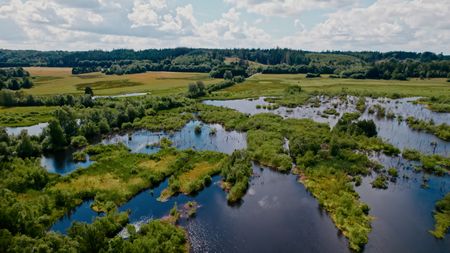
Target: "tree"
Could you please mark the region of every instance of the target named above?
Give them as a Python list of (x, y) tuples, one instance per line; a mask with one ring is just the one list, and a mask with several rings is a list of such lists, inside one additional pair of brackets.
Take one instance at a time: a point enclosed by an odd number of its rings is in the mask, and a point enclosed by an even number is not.
[(228, 70), (224, 72), (224, 79), (227, 80), (232, 80), (233, 76), (233, 73), (229, 70)]
[(28, 89), (32, 88), (33, 84), (33, 82), (29, 79), (31, 78), (26, 78), (28, 77), (24, 78), (22, 84), (22, 88)]
[(64, 132), (66, 138), (68, 141), (71, 137), (76, 135), (78, 131), (78, 125), (76, 120), (76, 116), (73, 110), (69, 107), (65, 106), (66, 107), (59, 108), (54, 112), (55, 119), (57, 119), (61, 126)]
[(193, 98), (195, 98), (203, 96), (206, 94), (206, 89), (204, 83), (201, 81), (196, 81), (198, 82), (189, 84), (188, 89), (188, 97)]
[(17, 155), (22, 158), (37, 156), (40, 152), (39, 147), (33, 144), (26, 130), (24, 130), (20, 133), (19, 138), (20, 140), (18, 146), (17, 144), (16, 152), (17, 150)]
[(21, 86), (18, 80), (14, 78), (10, 80), (9, 85), (8, 84), (9, 89), (14, 90), (19, 90)]
[(86, 86), (84, 91), (85, 95), (95, 96), (94, 95), (94, 93), (92, 88), (88, 86)]
[(44, 148), (48, 150), (59, 150), (63, 149), (67, 145), (67, 141), (65, 137), (64, 132), (58, 120), (52, 119), (47, 127), (44, 131), (44, 135), (46, 136), (44, 140)]

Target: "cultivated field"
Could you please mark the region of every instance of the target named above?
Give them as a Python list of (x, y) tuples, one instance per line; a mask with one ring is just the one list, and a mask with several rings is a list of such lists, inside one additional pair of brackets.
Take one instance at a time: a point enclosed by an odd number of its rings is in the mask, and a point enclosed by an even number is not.
[(26, 68), (33, 78), (34, 87), (26, 92), (35, 95), (75, 94), (80, 94), (84, 93), (84, 88), (90, 86), (94, 91), (94, 95), (111, 95), (141, 92), (147, 92), (160, 95), (169, 94), (175, 94), (186, 91), (188, 84), (200, 80), (208, 84), (219, 82), (221, 80), (209, 78), (208, 73), (150, 72), (120, 76), (116, 75), (106, 75), (102, 73), (92, 73), (77, 75), (71, 75), (71, 68), (57, 68), (35, 67)]
[(257, 74), (246, 80), (245, 82), (223, 90), (216, 93), (216, 98), (237, 98), (267, 96), (280, 95), (288, 85), (300, 85), (305, 91), (318, 91), (334, 93), (343, 91), (344, 90), (349, 93), (359, 93), (367, 95), (373, 94), (390, 96), (395, 93), (405, 96), (438, 96), (450, 94), (450, 83), (443, 79), (428, 79), (424, 80), (416, 79), (411, 79), (407, 81), (388, 80), (350, 79), (331, 78), (325, 74), (319, 78), (307, 78), (302, 74)]

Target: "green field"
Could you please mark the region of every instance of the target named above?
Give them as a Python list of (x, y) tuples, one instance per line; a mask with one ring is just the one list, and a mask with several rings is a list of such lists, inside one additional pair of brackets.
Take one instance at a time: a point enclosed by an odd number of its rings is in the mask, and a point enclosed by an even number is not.
[(17, 127), (33, 125), (39, 123), (43, 122), (47, 122), (53, 117), (53, 113), (57, 107), (49, 106), (50, 107), (44, 106), (31, 106), (29, 107), (11, 107), (7, 108), (3, 107), (0, 107), (0, 126)]
[(26, 68), (33, 78), (34, 87), (26, 91), (33, 95), (81, 94), (84, 93), (84, 88), (88, 86), (93, 89), (95, 95), (113, 95), (140, 92), (146, 92), (159, 95), (176, 94), (186, 91), (188, 84), (197, 81), (202, 81), (206, 84), (210, 84), (220, 82), (220, 79), (211, 79), (207, 73), (190, 73), (168, 72), (149, 72), (137, 74), (123, 75), (106, 75), (100, 72), (77, 75), (72, 75), (71, 68), (57, 68), (35, 67)]
[(257, 74), (248, 79), (243, 83), (234, 86), (215, 93), (213, 97), (218, 99), (239, 98), (281, 95), (285, 88), (290, 85), (300, 85), (305, 91), (317, 91), (329, 93), (337, 93), (343, 91), (347, 91), (345, 93), (383, 96), (384, 95), (391, 96), (396, 93), (402, 96), (438, 96), (450, 94), (450, 83), (443, 79), (429, 79), (425, 80), (415, 79), (411, 79), (407, 81), (387, 80), (370, 80), (331, 78), (325, 75), (319, 78), (306, 78), (304, 74)]

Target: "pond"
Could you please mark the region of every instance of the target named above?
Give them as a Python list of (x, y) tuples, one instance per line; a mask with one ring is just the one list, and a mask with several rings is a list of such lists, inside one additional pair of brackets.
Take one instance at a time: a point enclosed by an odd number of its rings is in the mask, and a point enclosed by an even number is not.
[(373, 189), (370, 183), (375, 179), (376, 174), (363, 179), (361, 186), (355, 188), (360, 196), (362, 201), (368, 204), (371, 209), (369, 214), (375, 217), (372, 223), (372, 231), (369, 235), (369, 241), (364, 252), (408, 252), (412, 253), (417, 252), (447, 252), (450, 248), (450, 240), (449, 236), (442, 240), (435, 239), (428, 231), (433, 229), (434, 225), (434, 220), (432, 214), (436, 202), (444, 197), (446, 193), (450, 192), (450, 183), (449, 176), (439, 177), (427, 175), (428, 183), (427, 188), (422, 188), (424, 174), (413, 172), (414, 162), (407, 161), (400, 157), (390, 157), (383, 155), (378, 155), (371, 158), (382, 163), (387, 168), (396, 167), (399, 173), (399, 176), (396, 183), (390, 182), (388, 190), (381, 190)]
[[(234, 150), (246, 148), (246, 134), (234, 131), (227, 131), (219, 124), (205, 124), (200, 121), (195, 120), (188, 122), (181, 130), (171, 134), (163, 132), (153, 132), (145, 130), (137, 131), (130, 134), (120, 134), (107, 138), (101, 142), (104, 144), (109, 144), (122, 143), (131, 149), (131, 152), (138, 153), (155, 153), (160, 149), (156, 147), (152, 147), (152, 144), (158, 143), (163, 137), (169, 138), (173, 142), (173, 146), (179, 149), (208, 150), (231, 154)], [(194, 129), (198, 126), (202, 127), (200, 133), (196, 133)]]
[[(129, 147), (133, 153), (144, 153), (149, 154), (158, 152), (159, 148), (151, 145), (159, 142), (164, 137), (169, 138), (173, 143), (174, 147), (181, 149), (208, 150), (231, 154), (234, 150), (246, 148), (246, 134), (234, 131), (227, 131), (219, 124), (205, 124), (200, 121), (194, 120), (189, 122), (179, 131), (173, 133), (157, 132), (153, 132), (145, 130), (135, 131), (131, 133), (123, 134), (118, 134), (105, 138), (100, 142), (104, 144), (111, 144), (122, 143)], [(50, 172), (65, 175), (79, 168), (85, 168), (92, 164), (88, 157), (87, 161), (83, 162), (74, 161), (73, 156), (74, 150), (68, 150), (42, 156), (40, 164)], [(33, 135), (39, 135), (48, 124), (42, 123), (34, 126), (15, 128), (7, 128), (8, 134), (19, 134), (21, 130), (26, 130)], [(201, 133), (195, 133), (196, 126), (201, 126)]]
[[(322, 123), (327, 123), (332, 127), (336, 124), (339, 118), (346, 112), (356, 112), (357, 97), (347, 96), (345, 100), (336, 97), (330, 98), (323, 96), (319, 96), (320, 106), (316, 107), (309, 104), (293, 108), (281, 107), (275, 110), (257, 108), (258, 105), (270, 105), (270, 103), (266, 102), (264, 97), (257, 99), (225, 100), (208, 100), (204, 101), (205, 104), (230, 108), (248, 114), (254, 114), (268, 112), (283, 116), (285, 118), (306, 118)], [(450, 156), (450, 143), (440, 139), (433, 135), (423, 132), (413, 130), (403, 121), (399, 123), (397, 119), (393, 119), (379, 118), (373, 114), (369, 114), (367, 109), (362, 115), (360, 119), (371, 119), (375, 122), (378, 132), (378, 136), (402, 150), (405, 148), (415, 149), (426, 154), (439, 154), (445, 156)], [(424, 120), (432, 120), (437, 124), (445, 123), (450, 124), (450, 113), (436, 113), (429, 110), (422, 105), (412, 103), (416, 98), (393, 99), (383, 98), (378, 99), (366, 98), (366, 102), (367, 108), (377, 104), (381, 105), (385, 108), (387, 112), (391, 111), (396, 115), (401, 115), (404, 119), (410, 116)], [(339, 115), (326, 115), (323, 110), (334, 108)]]
[(48, 126), (48, 123), (44, 122), (46, 123), (40, 123), (35, 125), (23, 127), (7, 127), (5, 128), (7, 133), (10, 135), (14, 135), (16, 136), (20, 134), (23, 130), (26, 130), (28, 134), (28, 135), (37, 136), (41, 134), (43, 132), (44, 128)]
[[(220, 177), (214, 177), (212, 185), (195, 196), (178, 195), (165, 202), (160, 202), (156, 199), (167, 185), (167, 180), (152, 191), (144, 191), (119, 208), (120, 211), (130, 210), (130, 222), (138, 224), (167, 215), (176, 202), (178, 206), (194, 199), (200, 206), (194, 219), (181, 220), (181, 224), (187, 229), (193, 252), (291, 252), (297, 251), (316, 252), (349, 252), (346, 239), (340, 235), (327, 214), (319, 209), (317, 201), (307, 192), (302, 184), (298, 183), (297, 176), (279, 173), (254, 165), (254, 172), (248, 192), (239, 206), (231, 206), (227, 204), (226, 194), (219, 186)], [(73, 220), (89, 221), (98, 215), (85, 209), (91, 202), (86, 202), (71, 215), (67, 216), (55, 224), (52, 229), (64, 233)]]
[[(188, 231), (192, 252), (297, 252), (349, 252), (347, 241), (335, 227), (326, 212), (320, 209), (318, 203), (297, 179), (295, 175), (281, 174), (254, 164), (254, 175), (251, 180), (251, 185), (241, 204), (234, 206), (227, 205), (226, 194), (219, 186), (220, 176), (214, 176), (212, 185), (194, 196), (177, 195), (166, 202), (157, 201), (158, 196), (169, 185), (167, 180), (154, 189), (141, 192), (119, 208), (120, 211), (130, 210), (130, 222), (137, 225), (165, 216), (176, 202), (179, 206), (194, 199), (200, 206), (194, 219), (181, 219), (181, 225)], [(413, 172), (414, 163), (404, 160), (400, 157), (390, 157), (382, 155), (372, 155), (371, 158), (380, 162), (387, 168), (396, 167), (400, 175), (396, 183), (390, 182), (387, 190), (373, 189), (370, 183), (374, 180), (376, 173), (364, 178), (361, 186), (355, 188), (362, 200), (371, 207), (370, 215), (375, 217), (372, 223), (373, 228), (364, 252), (447, 252), (450, 247), (449, 235), (443, 240), (437, 240), (428, 232), (434, 225), (432, 213), (436, 201), (450, 191), (450, 183), (449, 176), (444, 177), (426, 176), (428, 189), (422, 187), (424, 174)], [(104, 139), (103, 144), (123, 143), (135, 153), (156, 153), (158, 149), (151, 144), (159, 142), (161, 138), (168, 137), (178, 149), (211, 150), (230, 154), (236, 149), (246, 149), (246, 134), (233, 131), (227, 131), (220, 125), (203, 123), (194, 119), (179, 131), (170, 133), (141, 130), (126, 134), (117, 134)], [(205, 101), (205, 103), (232, 108), (245, 113), (254, 114), (262, 112), (272, 112), (286, 117), (299, 118), (308, 118), (335, 126), (339, 116), (322, 117), (323, 111), (335, 105), (340, 116), (345, 112), (356, 111), (356, 98), (348, 96), (346, 104), (337, 98), (318, 97), (322, 103), (321, 107), (304, 106), (291, 109), (282, 107), (275, 110), (256, 109), (256, 105), (268, 104), (262, 98), (255, 100)], [(381, 138), (400, 148), (413, 148), (425, 153), (435, 153), (448, 156), (450, 148), (449, 143), (438, 139), (432, 135), (413, 131), (403, 121), (380, 119), (366, 111), (360, 118), (374, 120)], [(412, 104), (410, 99), (388, 100), (390, 99), (367, 99), (367, 105), (381, 104), (387, 109), (404, 117), (411, 116), (427, 120), (431, 119), (438, 124), (448, 122), (449, 114), (440, 114), (432, 112), (420, 105)], [(90, 166), (91, 161), (74, 163), (71, 150), (41, 159), (42, 164), (51, 172), (66, 175), (77, 168)], [(65, 233), (74, 221), (92, 222), (94, 218), (101, 215), (91, 209), (92, 200), (88, 200), (53, 225), (51, 230)], [(438, 144), (435, 149), (429, 145), (433, 140)], [(195, 133), (196, 126), (201, 126), (201, 133)]]

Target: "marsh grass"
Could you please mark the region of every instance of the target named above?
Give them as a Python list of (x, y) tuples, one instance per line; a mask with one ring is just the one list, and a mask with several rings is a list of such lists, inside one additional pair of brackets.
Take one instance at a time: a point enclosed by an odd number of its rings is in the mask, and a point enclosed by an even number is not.
[(266, 96), (277, 96), (282, 95), (285, 89), (291, 85), (300, 85), (302, 89), (308, 92), (313, 92), (315, 91), (332, 95), (343, 93), (360, 96), (381, 97), (413, 97), (417, 96), (426, 97), (439, 96), (443, 94), (448, 94), (450, 90), (450, 84), (443, 78), (429, 79), (423, 80), (416, 78), (412, 78), (408, 81), (386, 80), (371, 80), (367, 79), (361, 80), (357, 79), (331, 78), (324, 74), (321, 78), (308, 78), (303, 74), (257, 74), (246, 80), (245, 82), (223, 90), (216, 92), (214, 98), (217, 99), (235, 99)]
[(51, 106), (52, 107), (42, 106), (33, 106), (29, 107), (0, 107), (0, 126), (17, 127), (28, 126), (44, 122), (48, 122), (49, 120), (53, 118), (53, 114), (57, 107)]

